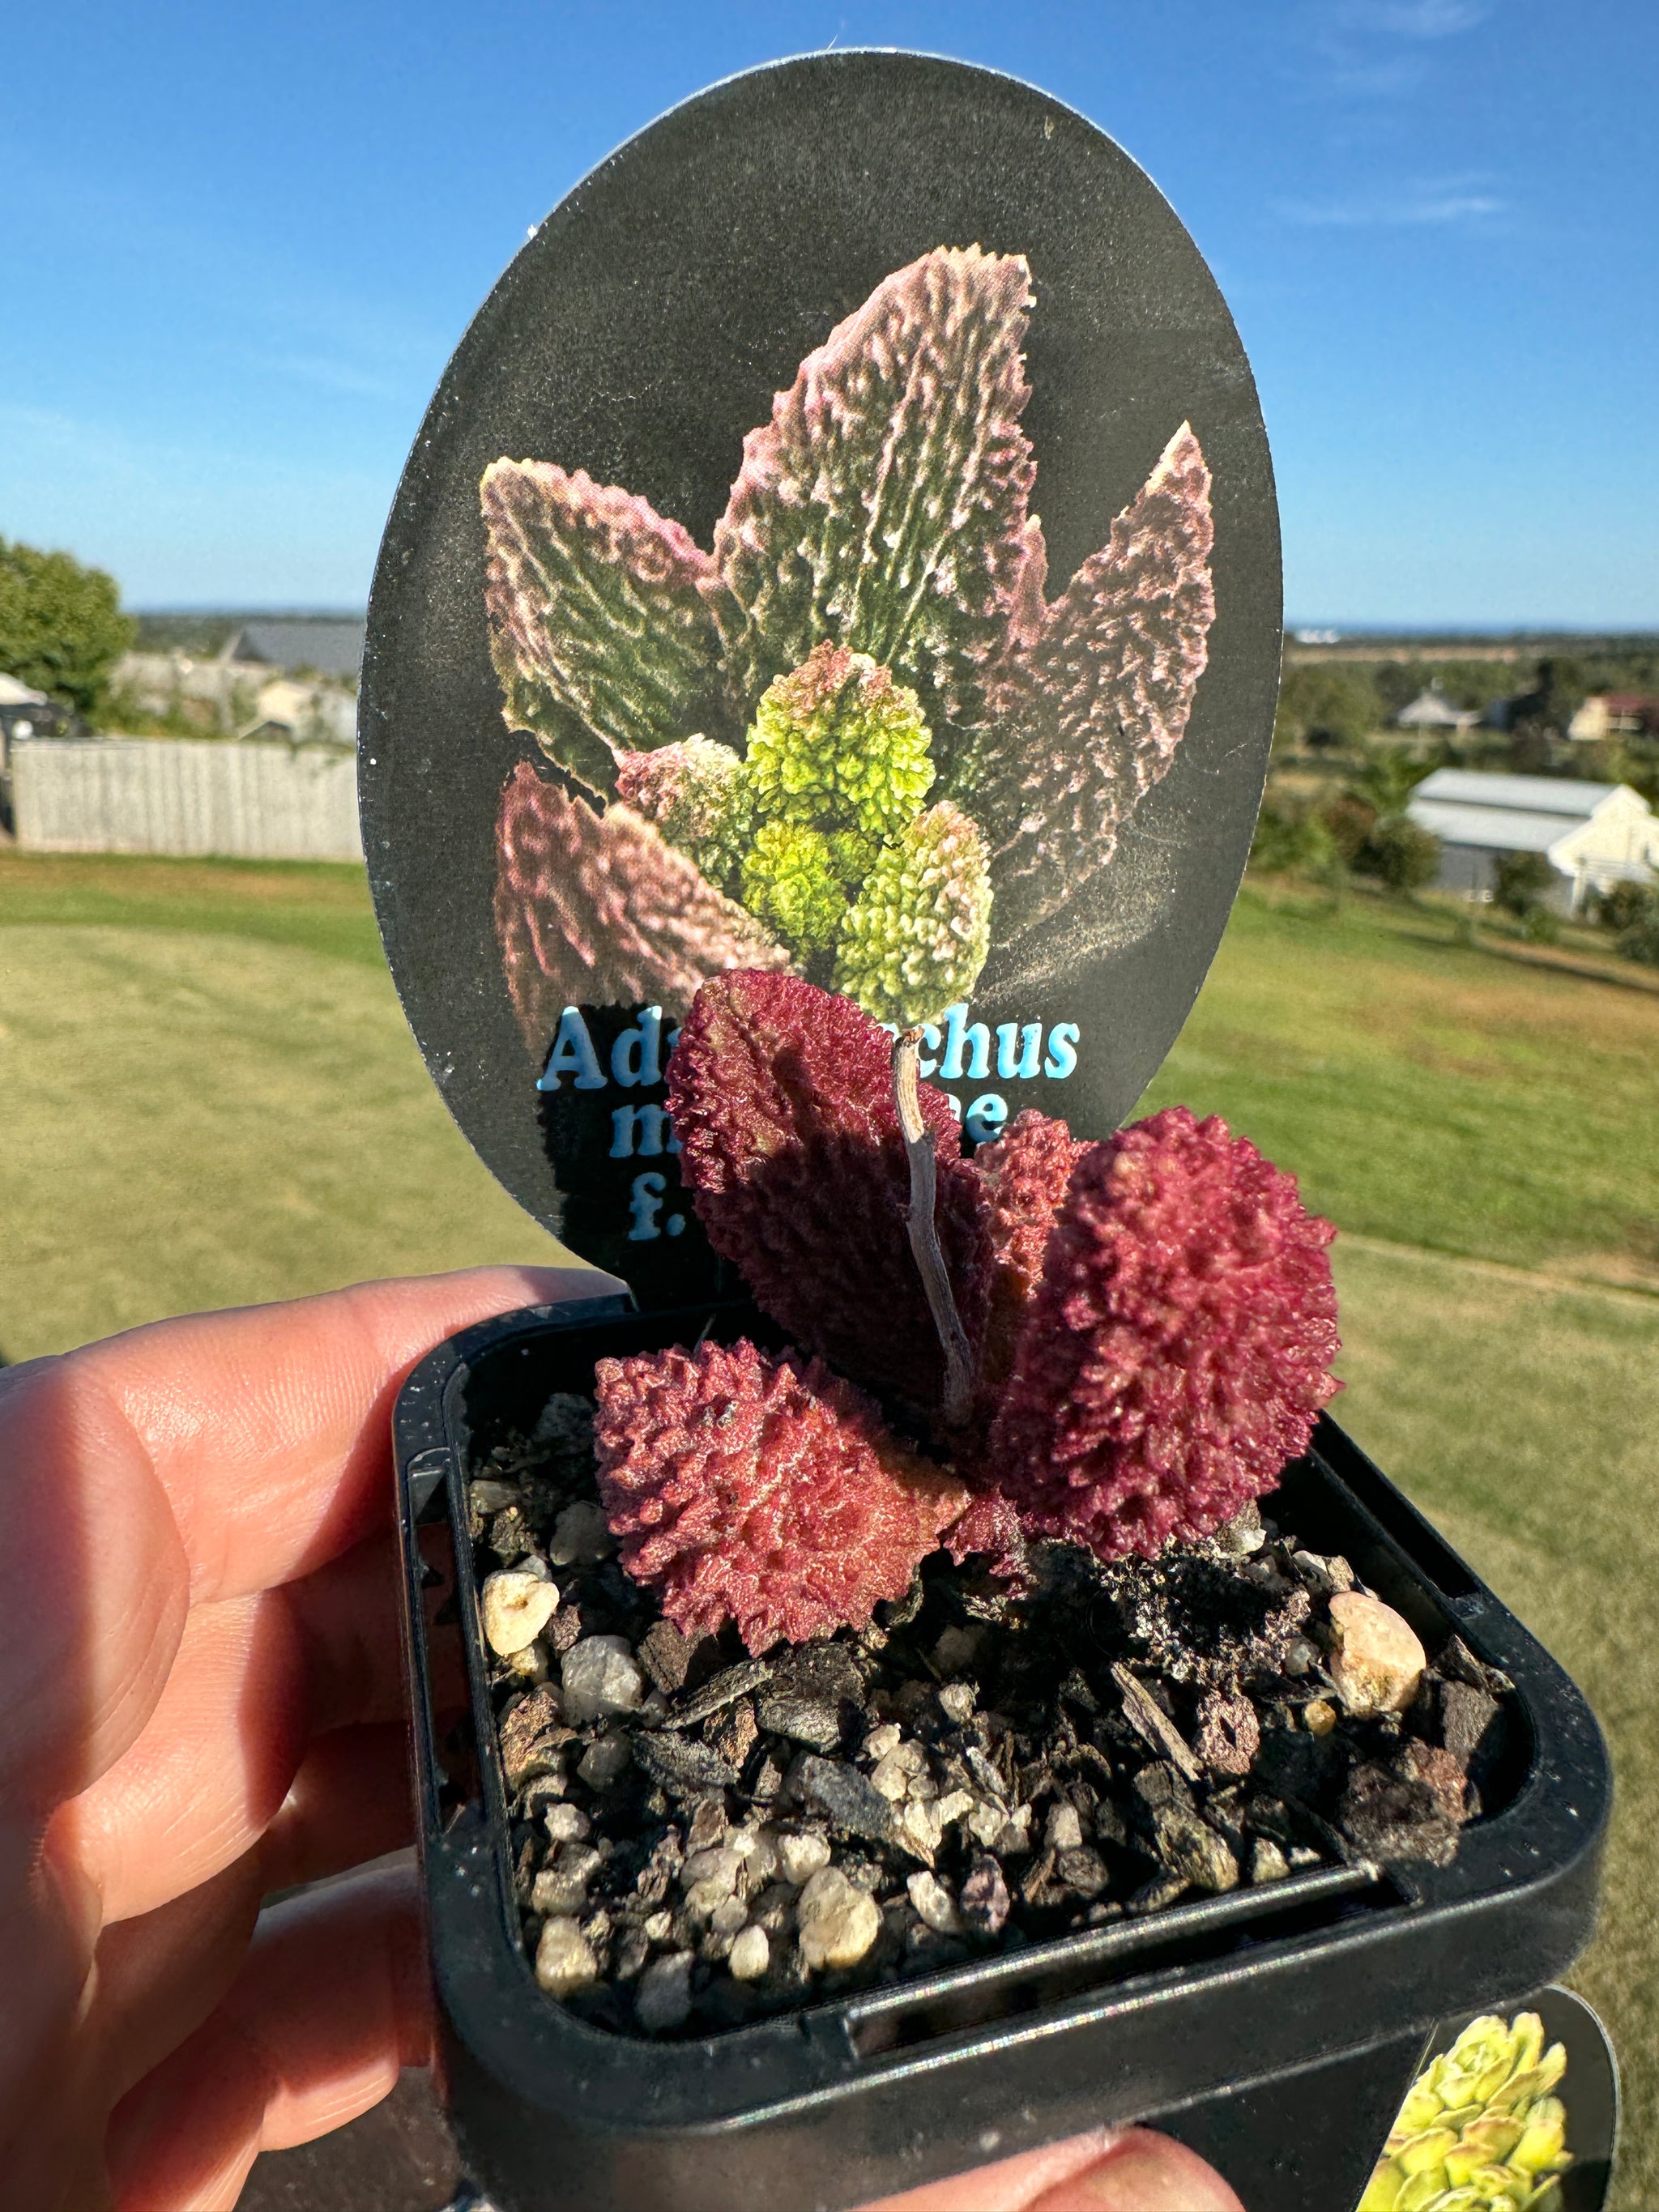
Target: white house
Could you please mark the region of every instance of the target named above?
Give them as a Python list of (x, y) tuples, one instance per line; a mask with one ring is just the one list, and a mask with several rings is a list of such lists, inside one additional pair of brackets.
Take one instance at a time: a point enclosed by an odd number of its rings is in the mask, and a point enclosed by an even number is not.
[(1397, 714), (1395, 725), (1401, 729), (1461, 731), (1473, 727), (1480, 719), (1477, 712), (1455, 708), (1437, 684), (1432, 683)]
[(1440, 888), (1490, 896), (1496, 860), (1507, 853), (1543, 854), (1557, 873), (1559, 884), (1550, 902), (1566, 912), (1578, 911), (1589, 894), (1621, 880), (1648, 881), (1659, 877), (1659, 823), (1645, 799), (1627, 786), (1575, 780), (1442, 769), (1416, 785), (1407, 808), (1410, 819), (1441, 839)]

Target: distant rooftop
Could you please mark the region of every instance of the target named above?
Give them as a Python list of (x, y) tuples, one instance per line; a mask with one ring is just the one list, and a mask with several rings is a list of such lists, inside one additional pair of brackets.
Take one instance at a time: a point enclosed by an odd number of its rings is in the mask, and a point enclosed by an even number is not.
[(1443, 769), (1435, 771), (1413, 787), (1413, 799), (1486, 806), (1541, 815), (1585, 819), (1622, 787), (1616, 784), (1571, 779)]
[(321, 675), (356, 679), (360, 676), (367, 626), (362, 619), (269, 620), (250, 622), (241, 626), (223, 648), (225, 659), (262, 664), (287, 672), (309, 668)]
[(1624, 805), (1642, 804), (1625, 786), (1571, 779), (1496, 774), (1444, 769), (1434, 772), (1413, 787), (1407, 810), (1412, 821), (1439, 837), (1443, 844), (1493, 851), (1552, 853), (1560, 842), (1592, 820), (1608, 802), (1621, 796)]

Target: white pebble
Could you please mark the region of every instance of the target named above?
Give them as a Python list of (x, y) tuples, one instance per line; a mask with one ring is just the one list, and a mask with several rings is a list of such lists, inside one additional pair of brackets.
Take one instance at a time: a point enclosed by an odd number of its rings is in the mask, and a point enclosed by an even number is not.
[(605, 1789), (612, 1784), (629, 1766), (630, 1756), (627, 1744), (619, 1737), (604, 1736), (587, 1748), (579, 1763), (576, 1772), (592, 1788)]
[(599, 1978), (599, 1966), (595, 1954), (573, 1917), (556, 1917), (544, 1921), (538, 1939), (535, 1964), (536, 1978), (544, 1990), (555, 1996), (562, 1997), (591, 1985)]
[(896, 1810), (894, 1826), (896, 1836), (905, 1848), (930, 1865), (942, 1839), (942, 1826), (936, 1802), (911, 1799)]
[(928, 1928), (944, 1936), (959, 1933), (963, 1924), (957, 1908), (948, 1889), (934, 1875), (923, 1871), (909, 1875), (906, 1884), (911, 1904)]
[(591, 1833), (591, 1824), (586, 1815), (576, 1806), (564, 1802), (549, 1807), (544, 1816), (545, 1826), (550, 1840), (556, 1844), (584, 1841)]
[(693, 1962), (691, 1953), (679, 1952), (655, 1960), (642, 1973), (636, 1996), (635, 2008), (640, 2025), (648, 2032), (659, 2032), (682, 2026), (690, 2012), (690, 1978)]
[(942, 1826), (951, 1825), (972, 1810), (975, 1801), (969, 1792), (958, 1789), (938, 1799), (935, 1810)]
[(660, 1943), (667, 1941), (672, 1932), (673, 1916), (668, 1910), (659, 1910), (648, 1917), (643, 1923), (643, 1932), (650, 1941)]
[(800, 1834), (781, 1834), (775, 1840), (781, 1873), (786, 1881), (798, 1886), (805, 1884), (830, 1863), (831, 1853), (827, 1837), (813, 1832)]
[(716, 1935), (736, 1936), (748, 1922), (748, 1909), (744, 1901), (735, 1896), (730, 1896), (716, 1905), (710, 1917), (710, 1928)]
[(872, 1771), (871, 1780), (876, 1790), (891, 1802), (902, 1802), (908, 1793), (911, 1775), (901, 1760), (899, 1750), (895, 1750), (881, 1759)]
[(848, 1966), (860, 1961), (872, 1947), (881, 1929), (881, 1914), (872, 1898), (854, 1886), (840, 1869), (826, 1866), (812, 1875), (803, 1890), (798, 1905), (799, 1942), (803, 1960), (813, 1971)]
[(501, 1657), (510, 1657), (532, 1644), (556, 1612), (560, 1602), (557, 1587), (544, 1575), (526, 1568), (516, 1567), (499, 1571), (486, 1578), (481, 1595), (481, 1613), (484, 1635), (491, 1648)]
[(695, 1885), (708, 1884), (722, 1894), (730, 1895), (733, 1890), (744, 1861), (739, 1852), (727, 1845), (720, 1845), (694, 1853), (685, 1860), (680, 1880), (688, 1890)]
[(751, 1923), (735, 1936), (728, 1960), (729, 1970), (735, 1978), (744, 1981), (757, 1979), (766, 1972), (770, 1962), (770, 1947), (766, 1930)]
[(967, 1683), (951, 1682), (942, 1686), (938, 1694), (938, 1703), (947, 1718), (958, 1724), (965, 1723), (972, 1715), (975, 1705), (975, 1692)]
[(775, 1836), (769, 1829), (739, 1827), (729, 1836), (727, 1847), (737, 1852), (744, 1863), (745, 1873), (751, 1889), (763, 1886), (777, 1874), (779, 1865)]
[(902, 1740), (902, 1729), (897, 1723), (889, 1723), (878, 1727), (866, 1736), (863, 1748), (865, 1756), (878, 1762), (896, 1747)]
[(1427, 1663), (1425, 1648), (1407, 1622), (1397, 1613), (1377, 1599), (1353, 1590), (1332, 1596), (1328, 1611), (1337, 1639), (1328, 1664), (1332, 1678), (1345, 1707), (1357, 1717), (1404, 1710), (1414, 1700)]
[(988, 1848), (1000, 1832), (1007, 1820), (1006, 1809), (988, 1800), (975, 1802), (968, 1816), (967, 1826), (976, 1841)]
[(564, 1869), (549, 1867), (536, 1875), (532, 1889), (531, 1905), (534, 1911), (556, 1916), (580, 1913), (586, 1904), (586, 1880)]
[(594, 1501), (582, 1501), (568, 1505), (557, 1517), (547, 1553), (553, 1565), (593, 1564), (611, 1556), (617, 1547), (601, 1506)]
[(632, 1712), (638, 1708), (645, 1692), (645, 1677), (626, 1638), (603, 1634), (581, 1639), (564, 1654), (562, 1665), (562, 1699), (566, 1721), (576, 1727), (608, 1717)]
[(1080, 1818), (1074, 1807), (1061, 1800), (1050, 1807), (1045, 1826), (1045, 1844), (1048, 1849), (1058, 1851), (1079, 1848), (1083, 1842), (1083, 1833)]

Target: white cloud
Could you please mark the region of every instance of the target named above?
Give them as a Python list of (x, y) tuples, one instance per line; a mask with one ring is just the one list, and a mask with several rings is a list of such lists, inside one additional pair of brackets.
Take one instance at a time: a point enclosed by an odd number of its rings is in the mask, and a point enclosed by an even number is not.
[(1495, 12), (1496, 0), (1345, 0), (1334, 12), (1335, 21), (1350, 31), (1419, 40), (1431, 40), (1457, 34), (1478, 27)]
[(1301, 200), (1279, 202), (1276, 210), (1281, 221), (1301, 227), (1343, 228), (1444, 227), (1480, 223), (1507, 212), (1507, 203), (1495, 193), (1457, 180), (1390, 189), (1323, 202)]

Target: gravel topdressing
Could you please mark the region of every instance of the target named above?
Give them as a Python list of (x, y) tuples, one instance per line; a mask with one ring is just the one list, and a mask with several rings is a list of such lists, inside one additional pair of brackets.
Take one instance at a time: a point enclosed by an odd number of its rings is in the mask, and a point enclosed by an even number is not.
[(1183, 1899), (1336, 1864), (1450, 1860), (1503, 1754), (1510, 1685), (1455, 1639), (1421, 1671), (1399, 1674), (1398, 1618), (1364, 1598), (1346, 1559), (1309, 1553), (1253, 1510), (1214, 1540), (1105, 1567), (1069, 1546), (1038, 1547), (1027, 1596), (938, 1553), (878, 1626), (751, 1658), (732, 1632), (691, 1645), (620, 1571), (594, 1491), (589, 1404), (562, 1394), (550, 1401), (534, 1433), (498, 1447), (474, 1470), (469, 1503), (526, 1948), (542, 1987), (593, 2022), (629, 2034), (692, 2035), (1153, 1911)]

